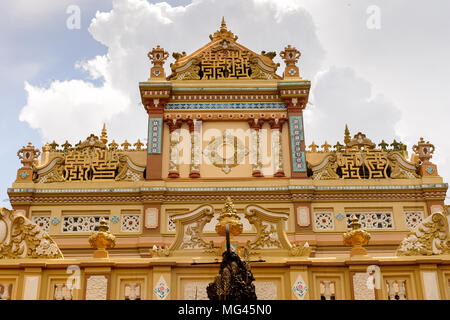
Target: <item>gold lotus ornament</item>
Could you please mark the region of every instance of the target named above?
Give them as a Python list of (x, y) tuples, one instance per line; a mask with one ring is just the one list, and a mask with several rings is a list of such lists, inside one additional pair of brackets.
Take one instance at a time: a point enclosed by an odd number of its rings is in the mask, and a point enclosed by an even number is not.
[(353, 229), (343, 234), (344, 244), (348, 246), (352, 246), (350, 253), (350, 257), (355, 256), (363, 256), (367, 255), (367, 251), (362, 247), (368, 244), (371, 236), (368, 232), (360, 228), (361, 226), (357, 217), (354, 214), (352, 217), (352, 221), (350, 227)]
[(89, 242), (92, 248), (98, 249), (94, 253), (94, 258), (109, 258), (109, 255), (106, 249), (113, 248), (115, 245), (115, 236), (109, 232), (109, 227), (105, 219), (103, 217), (100, 221), (100, 226), (98, 227), (99, 231), (93, 233), (89, 238)]
[(218, 219), (218, 222), (215, 228), (216, 232), (221, 236), (226, 236), (226, 224), (229, 228), (229, 232), (231, 236), (236, 236), (242, 233), (243, 227), (242, 223), (240, 221), (240, 217), (239, 217), (232, 201), (230, 197), (227, 197), (227, 200)]

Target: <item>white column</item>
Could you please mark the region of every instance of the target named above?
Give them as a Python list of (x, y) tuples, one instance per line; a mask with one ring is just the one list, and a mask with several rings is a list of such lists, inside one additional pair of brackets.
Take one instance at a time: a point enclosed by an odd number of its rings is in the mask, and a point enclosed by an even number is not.
[(189, 178), (200, 178), (200, 167), (202, 156), (202, 136), (201, 132), (202, 126), (202, 120), (188, 119), (187, 122), (189, 129), (191, 141), (191, 158)]

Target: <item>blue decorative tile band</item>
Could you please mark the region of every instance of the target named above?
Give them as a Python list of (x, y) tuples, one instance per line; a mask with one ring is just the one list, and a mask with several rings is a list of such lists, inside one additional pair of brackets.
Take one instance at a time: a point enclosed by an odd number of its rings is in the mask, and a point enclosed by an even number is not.
[(305, 153), (301, 149), (301, 141), (303, 141), (303, 131), (302, 116), (289, 116), (289, 123), (290, 131), (292, 156), (293, 170), (295, 172), (306, 172), (306, 166)]
[(165, 105), (165, 110), (228, 110), (251, 109), (256, 109), (260, 110), (267, 109), (286, 109), (285, 103), (277, 102), (252, 102), (238, 103), (231, 102), (227, 103), (169, 103)]
[(148, 154), (160, 154), (161, 152), (161, 148), (162, 118), (149, 118), (149, 127), (148, 148)]

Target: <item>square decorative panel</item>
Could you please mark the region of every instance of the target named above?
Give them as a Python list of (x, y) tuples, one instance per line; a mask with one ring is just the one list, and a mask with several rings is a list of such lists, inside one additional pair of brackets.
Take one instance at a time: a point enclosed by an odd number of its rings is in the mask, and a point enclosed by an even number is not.
[(315, 229), (318, 230), (334, 230), (334, 222), (333, 213), (331, 212), (315, 212), (314, 215)]
[(47, 233), (49, 232), (50, 224), (50, 216), (48, 215), (35, 215), (37, 216), (32, 216), (32, 222), (36, 224), (41, 230)]
[(121, 229), (120, 227), (121, 232), (140, 232), (141, 230), (141, 218), (140, 214), (122, 214), (121, 217), (121, 224), (120, 222), (121, 227)]
[(408, 229), (414, 229), (423, 221), (424, 217), (424, 212), (422, 211), (405, 211), (404, 214), (405, 220), (405, 224)]

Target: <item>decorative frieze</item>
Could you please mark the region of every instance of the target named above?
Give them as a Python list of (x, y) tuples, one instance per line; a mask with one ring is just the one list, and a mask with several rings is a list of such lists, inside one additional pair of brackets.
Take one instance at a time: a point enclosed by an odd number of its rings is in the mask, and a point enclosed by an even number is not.
[(62, 225), (61, 223), (63, 233), (86, 232), (92, 232), (97, 231), (100, 224), (100, 221), (103, 217), (107, 221), (109, 226), (109, 216), (105, 215), (64, 215), (62, 218)]
[(394, 222), (392, 212), (385, 212), (377, 211), (375, 212), (348, 213), (346, 213), (347, 229), (350, 229), (350, 225), (352, 221), (352, 217), (355, 215), (358, 219), (362, 229), (372, 230), (387, 229), (394, 229)]
[(149, 127), (148, 148), (148, 154), (161, 154), (161, 150), (162, 128), (162, 118), (149, 118)]
[(290, 137), (291, 143), (292, 160), (293, 172), (306, 172), (306, 164), (305, 153), (302, 149), (302, 141), (304, 141), (303, 130), (303, 122), (301, 116), (289, 116)]

